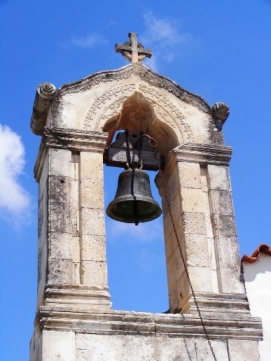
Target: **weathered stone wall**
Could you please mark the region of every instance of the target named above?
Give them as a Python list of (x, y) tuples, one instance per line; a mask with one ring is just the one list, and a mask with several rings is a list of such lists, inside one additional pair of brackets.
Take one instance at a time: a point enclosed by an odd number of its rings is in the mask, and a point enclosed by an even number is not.
[[(120, 360), (125, 361), (138, 360), (161, 361), (190, 361), (194, 360), (203, 361), (213, 361), (213, 357), (208, 346), (207, 341), (203, 338), (174, 338), (166, 336), (148, 337), (123, 335), (119, 336), (113, 335), (78, 334), (73, 332), (64, 332), (46, 331), (43, 333), (42, 348), (42, 352), (45, 360), (85, 361), (93, 360), (102, 361), (115, 361)], [(255, 341), (225, 340), (215, 340), (212, 344), (218, 361), (227, 361), (230, 359), (242, 361), (254, 360), (258, 360), (257, 345)]]
[[(32, 126), (34, 133), (43, 135), (34, 174), (39, 184), (39, 275), (37, 312), (34, 333), (31, 344), (31, 361), (74, 360), (214, 360), (207, 339), (207, 333), (218, 360), (248, 360), (252, 354), (254, 361), (258, 360), (257, 343), (261, 336), (261, 324), (259, 320), (250, 316), (244, 286), (242, 282), (228, 168), (232, 149), (224, 146), (222, 134), (217, 128), (212, 109), (203, 99), (184, 90), (171, 81), (152, 72), (141, 64), (134, 64), (119, 70), (99, 73), (72, 84), (68, 84), (54, 92), (47, 115), (35, 116)], [(136, 132), (140, 124), (157, 142), (157, 149), (166, 159), (165, 167), (157, 178), (157, 184), (162, 200), (170, 311), (180, 314), (156, 314), (125, 312), (112, 310), (107, 282), (107, 273), (105, 241), (103, 171), (103, 152), (110, 139), (102, 129), (108, 129), (111, 137), (120, 128)], [(183, 258), (180, 251), (171, 219), (173, 219)], [(206, 335), (201, 321), (206, 325)], [(145, 117), (144, 108), (148, 113)]]
[(212, 349), (208, 343), (199, 320), (189, 315), (184, 316), (180, 314), (169, 315), (112, 311), (111, 313), (97, 313), (78, 315), (82, 321), (75, 323), (67, 312), (66, 319), (59, 319), (58, 324), (54, 320), (54, 315), (47, 317), (48, 322), (37, 343), (32, 345), (32, 361), (47, 360), (63, 360), (67, 361), (106, 360), (151, 360), (156, 361), (165, 360), (180, 360), (184, 361), (199, 360), (209, 361), (214, 360), (213, 351), (217, 360), (241, 360), (245, 361), (252, 360), (258, 360), (257, 333), (261, 326), (259, 321), (239, 319), (232, 320), (226, 316), (219, 315), (220, 319), (216, 317), (209, 317), (208, 328)]
[[(93, 299), (93, 307), (101, 307), (98, 299), (97, 292), (102, 294), (100, 302), (103, 303), (104, 297), (108, 299), (107, 273), (105, 243), (105, 232), (103, 186), (103, 174), (102, 147), (99, 152), (93, 145), (85, 146), (85, 151), (75, 151), (67, 147), (41, 147), (40, 154), (36, 167), (36, 177), (40, 184), (39, 191), (39, 274), (38, 307), (44, 303), (55, 302), (56, 298), (63, 298), (62, 303), (76, 303), (81, 297), (82, 308), (85, 300), (85, 307), (89, 307), (89, 297)], [(83, 289), (89, 293), (81, 296), (77, 293)], [(111, 304), (107, 301), (107, 308)]]
[(188, 272), (195, 292), (219, 294), (245, 294), (243, 283), (241, 279), (239, 255), (228, 169), (231, 152), (229, 148), (221, 146), (204, 146), (200, 144), (186, 145), (175, 148), (168, 158), (165, 171), (159, 176), (164, 178), (164, 188), (158, 177), (157, 182), (163, 201), (165, 240), (170, 301), (171, 310), (182, 308), (184, 312), (190, 307), (186, 303), (190, 290), (183, 260), (177, 242), (166, 198), (168, 198), (178, 238), (187, 267)]

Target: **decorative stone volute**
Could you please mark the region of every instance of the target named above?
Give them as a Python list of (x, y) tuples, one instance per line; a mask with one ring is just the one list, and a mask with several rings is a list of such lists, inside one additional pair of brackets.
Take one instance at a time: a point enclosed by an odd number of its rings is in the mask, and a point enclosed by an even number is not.
[(227, 119), (230, 113), (229, 108), (225, 103), (221, 102), (217, 102), (211, 107), (213, 117), (217, 128), (220, 132), (222, 129), (222, 127), (225, 122)]
[(35, 97), (32, 116), (31, 121), (31, 129), (35, 135), (42, 135), (46, 121), (48, 113), (50, 107), (56, 91), (56, 89), (54, 85), (50, 83), (43, 83), (38, 86)]

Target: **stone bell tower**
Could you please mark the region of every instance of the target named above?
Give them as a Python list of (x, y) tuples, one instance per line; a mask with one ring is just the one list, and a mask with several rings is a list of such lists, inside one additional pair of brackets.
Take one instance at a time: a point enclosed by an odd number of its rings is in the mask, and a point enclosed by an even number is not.
[[(132, 63), (120, 69), (96, 73), (79, 81), (65, 85), (58, 90), (50, 83), (41, 84), (37, 90), (31, 123), (31, 130), (42, 138), (35, 168), (35, 177), (39, 185), (38, 260), (38, 291), (35, 327), (30, 349), (31, 361), (142, 360), (259, 360), (258, 343), (261, 337), (261, 321), (251, 317), (241, 272), (228, 168), (232, 151), (223, 142), (222, 127), (230, 111), (224, 103), (217, 103), (211, 107), (200, 97), (185, 90), (169, 79), (155, 73), (139, 62), (146, 56), (151, 56), (151, 52), (138, 43), (135, 34), (130, 34), (130, 41), (115, 47)], [(155, 180), (162, 200), (169, 303), (170, 313), (166, 314), (122, 311), (112, 309), (107, 280), (105, 218), (103, 176), (103, 162), (114, 163), (114, 157), (121, 159), (124, 149), (112, 150), (115, 132), (126, 130), (136, 135), (143, 132), (156, 142), (159, 159), (163, 159), (163, 165)], [(145, 162), (151, 167), (154, 161), (147, 151)]]

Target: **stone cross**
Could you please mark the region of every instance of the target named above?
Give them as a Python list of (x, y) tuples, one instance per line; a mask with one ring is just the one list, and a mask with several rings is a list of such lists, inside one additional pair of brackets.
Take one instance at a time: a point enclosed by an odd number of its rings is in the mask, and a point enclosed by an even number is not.
[(137, 41), (137, 34), (135, 33), (129, 33), (128, 35), (130, 39), (130, 41), (128, 41), (121, 45), (122, 44), (116, 44), (115, 47), (115, 51), (118, 52), (122, 53), (123, 56), (129, 61), (133, 63), (137, 63), (141, 61), (146, 57), (147, 57), (151, 58), (152, 54), (151, 50), (145, 49), (144, 46)]

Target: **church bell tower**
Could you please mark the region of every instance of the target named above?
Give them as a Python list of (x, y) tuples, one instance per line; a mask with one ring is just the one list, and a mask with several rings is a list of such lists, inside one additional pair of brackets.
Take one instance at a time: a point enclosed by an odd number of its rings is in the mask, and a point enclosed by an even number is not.
[[(208, 360), (259, 360), (258, 342), (261, 338), (261, 323), (259, 319), (251, 317), (241, 272), (229, 173), (229, 164), (233, 149), (224, 145), (222, 127), (229, 114), (227, 105), (219, 102), (211, 107), (200, 97), (184, 89), (169, 79), (152, 71), (141, 63), (144, 58), (151, 56), (151, 52), (138, 43), (136, 34), (130, 33), (128, 42), (116, 45), (116, 50), (128, 59), (130, 64), (120, 69), (100, 72), (56, 89), (51, 83), (43, 83), (37, 89), (31, 122), (32, 133), (42, 137), (35, 168), (35, 178), (39, 186), (38, 252), (38, 288), (36, 318), (30, 349), (30, 361), (143, 360)], [(107, 277), (103, 163), (109, 166), (123, 166), (128, 163), (127, 168), (141, 168), (157, 170), (156, 182), (162, 201), (162, 206), (168, 287), (169, 313), (150, 313), (125, 311), (112, 309)], [(133, 197), (131, 214), (140, 222), (140, 207)]]

